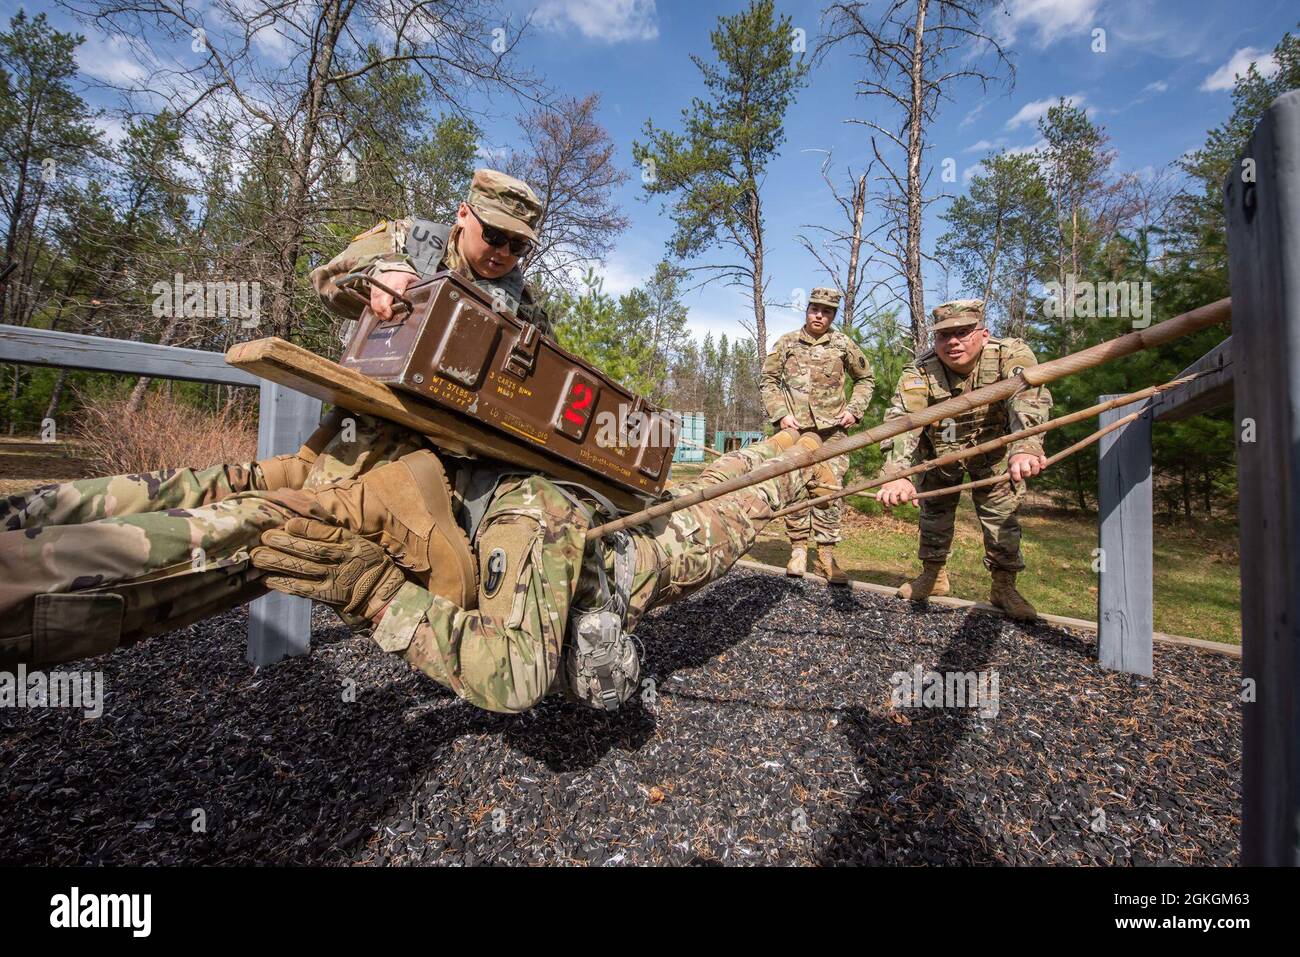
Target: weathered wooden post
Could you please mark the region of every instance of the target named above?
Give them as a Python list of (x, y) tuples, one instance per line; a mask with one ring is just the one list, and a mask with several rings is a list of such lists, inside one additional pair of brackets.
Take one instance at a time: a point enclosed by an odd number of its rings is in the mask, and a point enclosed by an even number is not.
[[(1099, 440), (1099, 551), (1097, 558), (1099, 581), (1097, 615), (1100, 665), (1104, 668), (1147, 676), (1152, 675), (1153, 619), (1152, 564), (1152, 411), (1148, 408), (1138, 419)], [(1102, 412), (1098, 423), (1103, 427), (1131, 412), (1125, 407)], [(1116, 397), (1104, 394), (1099, 402)]]
[[(273, 591), (250, 605), (246, 658), (255, 666), (268, 665), (289, 656), (307, 654), (310, 649), (311, 625), (311, 601)], [(319, 423), (322, 405), (320, 400), (267, 381), (262, 381), (260, 388), (258, 458), (297, 451)]]
[(1224, 186), (1232, 299), (1239, 500), (1241, 599), (1243, 642), (1243, 865), (1300, 865), (1300, 554), (1300, 289), (1300, 90), (1280, 96), (1266, 111)]

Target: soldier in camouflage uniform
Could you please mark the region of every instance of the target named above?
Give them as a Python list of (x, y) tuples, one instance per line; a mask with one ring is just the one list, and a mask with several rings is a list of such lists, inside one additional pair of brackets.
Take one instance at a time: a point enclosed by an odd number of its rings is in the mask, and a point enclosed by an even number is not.
[[(382, 420), (339, 414), (325, 424), (299, 453), (259, 462), (101, 478), (48, 486), (0, 500), (0, 528), (24, 537), (0, 536), (0, 608), (12, 612), (0, 621), (0, 656), (33, 654), (32, 644), (47, 641), (78, 658), (78, 644), (99, 650), (185, 624), (263, 592), (247, 569), (247, 552), (263, 531), (299, 513), (275, 506), (259, 494), (323, 488), (337, 482), (351, 482), (426, 445), (422, 436)], [(337, 258), (312, 272), (311, 280), (328, 309), (345, 318), (358, 318), (366, 302), (335, 284), (343, 274), (363, 271), (400, 293), (420, 276), (451, 268), (490, 293), (497, 306), (550, 329), (532, 289), (523, 282), (520, 261), (535, 241), (541, 203), (526, 183), (492, 170), (479, 169), (451, 227), (414, 219), (385, 222), (357, 237)], [(393, 298), (376, 286), (370, 290), (370, 306), (381, 315), (391, 316)], [(128, 581), (111, 597), (82, 591)], [(88, 628), (88, 620), (99, 620), (101, 628)]]
[[(312, 271), (310, 278), (317, 292), (335, 314), (357, 320), (366, 303), (336, 284), (346, 274), (361, 272), (373, 277), (399, 294), (418, 279), (443, 270), (455, 270), (489, 293), (497, 310), (521, 317), (549, 335), (552, 326), (535, 289), (523, 279), (521, 264), (538, 241), (534, 227), (541, 213), (540, 201), (527, 183), (488, 168), (475, 171), (468, 196), (460, 206), (452, 226), (415, 218), (384, 221), (355, 237), (348, 247), (328, 263)], [(369, 305), (382, 321), (392, 317), (393, 297), (377, 285), (370, 290)]]
[[(414, 582), (390, 553), (339, 527), (301, 519), (263, 535), (263, 546), (252, 553), (253, 564), (268, 573), (267, 586), (320, 601), (375, 623), (373, 640), (481, 709), (505, 712), (527, 710), (549, 693), (561, 692), (596, 707), (615, 708), (639, 688), (639, 659), (629, 633), (648, 609), (683, 598), (724, 574), (750, 548), (772, 512), (805, 496), (810, 471), (795, 471), (632, 528), (601, 543), (585, 542), (585, 531), (600, 520), (598, 503), (578, 489), (534, 475), (507, 478), (498, 488), (473, 538), (479, 585), (476, 606), (459, 605)], [(820, 446), (818, 437), (788, 430), (714, 461), (697, 480), (671, 490), (674, 498), (742, 474), (779, 456), (801, 454)]]
[[(599, 707), (615, 706), (636, 690), (639, 660), (627, 633), (650, 605), (676, 600), (724, 573), (749, 548), (768, 514), (803, 496), (808, 477), (800, 470), (615, 536), (610, 546), (586, 543), (582, 533), (604, 506), (595, 492), (495, 463), (434, 453), (420, 435), (389, 422), (336, 410), (300, 452), (259, 462), (86, 480), (41, 488), (0, 501), (0, 665), (57, 663), (94, 655), (194, 622), (257, 597), (270, 585), (332, 603), (353, 626), (377, 620), (376, 640), (481, 708), (520, 711), (558, 688)], [(790, 431), (716, 461), (695, 483), (672, 494), (739, 475), (796, 444), (797, 432)], [(327, 306), (343, 314), (357, 308), (331, 279), (354, 268), (391, 271), (388, 259), (366, 260), (351, 249), (312, 277)], [(816, 435), (797, 439), (801, 450), (819, 447)], [(463, 242), (467, 262), (483, 250)]]
[[(769, 420), (779, 428), (793, 428), (815, 432), (824, 442), (846, 434), (846, 429), (862, 419), (874, 389), (874, 374), (866, 357), (854, 341), (841, 331), (831, 329), (841, 297), (836, 289), (815, 288), (810, 296), (803, 328), (780, 337), (762, 364), (761, 393)], [(807, 571), (807, 545), (810, 531), (817, 545), (817, 572), (834, 584), (847, 584), (848, 579), (835, 561), (834, 546), (840, 541), (841, 513), (838, 500), (786, 518), (786, 529), (791, 545), (791, 557), (786, 569), (789, 575), (800, 577)], [(849, 466), (849, 456), (839, 456), (826, 463), (833, 480), (813, 491), (817, 496), (841, 489)], [(846, 403), (844, 394), (846, 379), (853, 382), (852, 392)]]
[[(985, 565), (992, 573), (991, 603), (1018, 619), (1033, 620), (1037, 613), (1015, 588), (1015, 575), (1025, 567), (1020, 549), (1021, 529), (1016, 513), (1024, 493), (1023, 481), (1047, 466), (1040, 437), (1030, 437), (990, 453), (882, 485), (876, 497), (888, 507), (908, 500), (918, 491), (932, 491), (964, 483), (964, 473), (977, 480), (1010, 471), (1014, 483), (1001, 483), (971, 491), (985, 544)], [(1021, 339), (992, 337), (984, 324), (984, 302), (977, 299), (963, 299), (942, 304), (933, 311), (934, 347), (903, 369), (886, 421), (1016, 375), (1038, 360)], [(1047, 421), (1052, 401), (1050, 392), (1042, 386), (1019, 393), (1007, 401), (977, 408), (954, 419), (947, 419), (885, 442), (886, 462), (882, 476), (898, 473), (925, 460), (956, 451)], [(922, 574), (899, 588), (898, 596), (919, 601), (950, 592), (945, 566), (954, 534), (958, 494), (921, 500), (919, 556), (923, 564)]]
[[(521, 712), (557, 690), (596, 707), (615, 708), (638, 689), (639, 657), (628, 633), (650, 607), (678, 600), (725, 573), (752, 545), (771, 513), (804, 497), (810, 471), (798, 470), (639, 526), (599, 543), (586, 543), (585, 530), (602, 519), (600, 498), (582, 487), (501, 469), (478, 516), (466, 482), (482, 474), (474, 463), (416, 448), (395, 459), (391, 435), (419, 436), (360, 415), (361, 442), (337, 432), (314, 449), (268, 463), (151, 473), (52, 486), (6, 502), (0, 536), (0, 666), (51, 664), (96, 655), (190, 623), (253, 599), (270, 587), (332, 604), (352, 626), (376, 625), (373, 639), (481, 709)], [(717, 460), (695, 482), (672, 489), (674, 497), (738, 476), (778, 456), (817, 449), (820, 439), (790, 430)], [(303, 488), (247, 489), (282, 467), (285, 474), (306, 469)], [(341, 481), (326, 476), (341, 466), (359, 477)], [(165, 510), (131, 511), (166, 503)]]

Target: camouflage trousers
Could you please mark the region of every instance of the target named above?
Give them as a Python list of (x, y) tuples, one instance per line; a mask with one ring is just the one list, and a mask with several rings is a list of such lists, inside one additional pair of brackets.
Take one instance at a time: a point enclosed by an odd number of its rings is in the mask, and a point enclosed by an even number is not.
[(156, 471), (45, 486), (0, 500), (0, 666), (11, 661), (72, 661), (186, 625), (256, 598), (266, 592), (248, 558), (263, 532), (298, 514), (310, 514), (311, 503), (288, 494), (299, 489), (324, 489), (358, 477), (417, 448), (418, 436), (378, 420), (335, 416), (325, 422), (299, 453), (254, 463)]
[[(373, 636), (378, 644), (477, 707), (508, 714), (529, 709), (548, 694), (569, 691), (563, 664), (571, 611), (609, 607), (605, 583), (618, 580), (612, 540), (586, 541), (587, 528), (601, 520), (589, 512), (590, 505), (536, 474), (499, 487), (479, 527), (474, 544), (480, 566), (478, 606), (468, 610), (412, 585), (403, 586), (386, 608)], [(725, 574), (749, 549), (772, 513), (803, 496), (806, 480), (803, 471), (795, 471), (627, 529), (633, 567), (623, 628), (631, 632), (648, 609), (684, 598)], [(672, 489), (677, 498), (748, 472), (782, 452), (780, 441), (769, 440), (715, 460), (695, 482)], [(492, 585), (491, 556), (496, 554), (499, 573)]]
[[(328, 423), (299, 454), (246, 465), (160, 471), (47, 486), (0, 501), (0, 660), (0, 666), (21, 662), (48, 664), (91, 656), (184, 626), (253, 599), (266, 591), (248, 557), (263, 533), (302, 513), (360, 530), (355, 519), (337, 505), (342, 490), (364, 484), (368, 473), (424, 446), (418, 434), (357, 415), (352, 434)], [(802, 473), (795, 472), (632, 529), (637, 561), (630, 616), (634, 622), (649, 606), (679, 599), (722, 574), (749, 549), (769, 513), (792, 502), (803, 492)], [(442, 653), (422, 667), (415, 646), (403, 657), (480, 706), (503, 710), (491, 695), (480, 702), (453, 677), (462, 673), (493, 673), (498, 648), (484, 640), (460, 646), (452, 663)], [(693, 485), (675, 490), (678, 495), (746, 472), (780, 451), (765, 443), (719, 459)], [(524, 701), (546, 692), (551, 678), (534, 687), (510, 690), (509, 701)], [(551, 618), (553, 598), (543, 584), (536, 598), (543, 617)]]
[[(810, 536), (816, 544), (832, 545), (841, 541), (841, 526), (842, 516), (840, 499), (785, 517), (785, 528), (791, 545), (806, 544)], [(826, 461), (823, 470), (819, 470), (819, 476), (834, 476), (834, 484), (827, 483), (825, 487), (819, 486), (812, 490), (813, 495), (818, 496), (841, 490), (850, 464), (849, 457), (845, 454)], [(848, 434), (843, 427), (816, 430), (824, 443)]]
[[(1000, 483), (970, 491), (982, 530), (985, 552), (984, 564), (986, 568), (1018, 572), (1025, 567), (1020, 548), (1022, 532), (1017, 513), (1026, 488), (1023, 484)], [(920, 501), (920, 544), (917, 556), (924, 562), (944, 562), (950, 554), (960, 493)], [(923, 493), (965, 483), (967, 472), (971, 480), (978, 480), (1005, 473), (1008, 467), (1008, 456), (1003, 453), (976, 457), (924, 473), (919, 488)]]

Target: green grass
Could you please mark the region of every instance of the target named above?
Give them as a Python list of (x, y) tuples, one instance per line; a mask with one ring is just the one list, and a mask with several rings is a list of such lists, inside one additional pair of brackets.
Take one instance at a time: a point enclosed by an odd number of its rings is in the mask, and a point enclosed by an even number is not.
[[(1239, 582), (1236, 520), (1199, 519), (1189, 524), (1156, 519), (1153, 562), (1155, 598), (1154, 620), (1156, 631), (1230, 643), (1240, 643)], [(1022, 508), (1023, 550), (1027, 567), (1016, 582), (1022, 593), (1041, 612), (1095, 620), (1097, 575), (1092, 571), (1093, 551), (1097, 546), (1097, 516), (1028, 505)], [(859, 509), (848, 519), (843, 543), (837, 549), (837, 560), (853, 579), (893, 586), (902, 582), (920, 570), (916, 557), (918, 508), (910, 505), (894, 509), (892, 515), (882, 515), (876, 503), (856, 496), (850, 499)], [(987, 601), (989, 576), (982, 564), (983, 550), (979, 526), (968, 497), (963, 494), (949, 571), (955, 597)], [(790, 553), (781, 523), (769, 527), (748, 557), (761, 562), (784, 566)]]

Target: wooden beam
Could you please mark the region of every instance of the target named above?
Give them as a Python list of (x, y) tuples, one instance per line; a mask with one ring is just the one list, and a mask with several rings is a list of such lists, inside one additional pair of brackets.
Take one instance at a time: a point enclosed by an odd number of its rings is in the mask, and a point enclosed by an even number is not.
[(1242, 865), (1300, 865), (1300, 332), (1300, 90), (1278, 97), (1264, 114), (1226, 180), (1224, 196), (1234, 317), (1235, 401), (1239, 499), (1241, 602), (1243, 645)]
[[(1146, 676), (1152, 675), (1153, 611), (1152, 569), (1153, 558), (1152, 523), (1153, 514), (1151, 429), (1153, 412), (1148, 408), (1134, 421), (1101, 439), (1099, 450), (1099, 530), (1098, 645), (1099, 663), (1103, 668)], [(1103, 412), (1098, 423), (1103, 427), (1130, 413), (1128, 409), (1118, 408)], [(1115, 397), (1109, 395), (1100, 397), (1103, 402)]]
[(226, 364), (223, 355), (215, 352), (0, 324), (0, 362), (50, 366), (253, 387), (260, 387), (260, 380), (255, 376)]
[(1178, 421), (1233, 402), (1234, 372), (1231, 336), (1220, 343), (1181, 373), (1179, 377), (1198, 374), (1198, 378), (1154, 397), (1150, 403), (1156, 421)]
[(371, 414), (408, 427), (429, 437), (433, 443), (453, 454), (486, 456), (597, 489), (629, 512), (645, 507), (647, 499), (605, 481), (598, 475), (537, 450), (533, 445), (480, 426), (476, 427), (453, 412), (397, 390), (276, 337), (240, 343), (227, 352), (225, 361), (250, 373), (358, 413)]
[[(306, 599), (272, 591), (250, 604), (247, 643), (247, 659), (255, 666), (265, 666), (291, 656), (305, 655), (310, 652), (312, 602)], [(322, 404), (320, 400), (269, 382), (262, 382), (259, 415), (258, 459), (297, 451), (317, 427), (321, 418)]]

